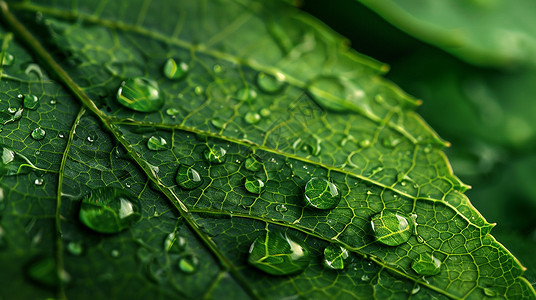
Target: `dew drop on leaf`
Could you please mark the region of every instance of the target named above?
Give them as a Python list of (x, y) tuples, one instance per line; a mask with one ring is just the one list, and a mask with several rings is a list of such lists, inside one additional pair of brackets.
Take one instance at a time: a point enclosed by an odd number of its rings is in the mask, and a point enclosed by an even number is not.
[(173, 79), (175, 80), (183, 78), (187, 73), (189, 69), (189, 67), (186, 63), (182, 62), (177, 63), (173, 58), (169, 58), (166, 62), (164, 66), (163, 71), (164, 75), (169, 79)]
[(151, 136), (148, 141), (147, 144), (148, 149), (153, 151), (157, 151), (166, 150), (167, 148), (167, 142), (163, 137), (159, 136)]
[(413, 295), (417, 294), (420, 290), (421, 289), (419, 284), (416, 284), (412, 290), (411, 293)]
[(39, 127), (37, 128), (35, 128), (31, 133), (31, 137), (36, 140), (40, 140), (44, 139), (45, 135), (46, 135), (46, 131), (43, 129)]
[(92, 191), (82, 199), (79, 216), (81, 222), (92, 230), (102, 233), (116, 233), (122, 231), (131, 227), (139, 221), (141, 217), (140, 208), (137, 199), (130, 194), (123, 190), (115, 188), (100, 188)]
[(89, 136), (88, 136), (86, 140), (90, 143), (92, 143), (96, 140), (96, 136), (91, 135)]
[(26, 174), (33, 169), (36, 169), (34, 165), (24, 156), (14, 152), (14, 151), (1, 145), (0, 146), (0, 153), (1, 157), (0, 162), (0, 175), (11, 175)]
[(266, 117), (270, 115), (271, 113), (271, 111), (267, 108), (262, 108), (260, 111), (260, 115), (264, 117)]
[(432, 254), (428, 253), (424, 253), (419, 255), (419, 257), (413, 261), (412, 266), (413, 270), (418, 274), (422, 276), (426, 276), (437, 275), (440, 271), (441, 263), (439, 259), (435, 258)]
[(154, 112), (159, 110), (164, 105), (164, 100), (160, 94), (158, 84), (154, 81), (150, 79), (142, 77), (134, 77), (136, 78), (131, 78), (123, 82), (117, 93), (117, 100), (124, 106), (133, 110), (141, 112)]
[(114, 249), (110, 251), (110, 256), (114, 258), (119, 258), (121, 256), (121, 252), (119, 250), (115, 249)]
[(253, 124), (258, 123), (261, 119), (261, 117), (259, 113), (253, 112), (247, 112), (244, 117), (245, 122), (249, 124)]
[(254, 194), (260, 194), (263, 192), (265, 184), (262, 180), (254, 176), (249, 176), (244, 179), (244, 185), (247, 191)]
[(275, 210), (278, 212), (283, 213), (288, 211), (288, 208), (283, 204), (279, 204), (275, 206)]
[(250, 156), (244, 161), (244, 166), (247, 170), (252, 171), (259, 171), (263, 166), (264, 165), (260, 162), (260, 158), (257, 158), (254, 154)]
[(55, 99), (51, 99), (49, 102), (50, 105), (55, 105), (57, 103)]
[(413, 231), (413, 222), (408, 221), (408, 217), (404, 216), (401, 212), (384, 211), (381, 212), (372, 216), (371, 225), (374, 235), (377, 241), (385, 245), (392, 246), (397, 246), (408, 241)]
[(67, 247), (66, 248), (69, 253), (74, 256), (80, 256), (83, 252), (83, 246), (81, 241), (70, 241), (67, 245)]
[(331, 269), (341, 270), (344, 269), (344, 261), (350, 256), (347, 250), (339, 246), (340, 245), (331, 244), (324, 249), (324, 259), (323, 261), (325, 266)]
[(318, 177), (310, 178), (305, 187), (304, 198), (306, 205), (312, 207), (319, 209), (331, 209), (335, 207), (339, 203), (341, 196), (336, 185), (327, 179)]
[(196, 170), (191, 166), (181, 164), (179, 167), (175, 178), (178, 185), (182, 188), (187, 190), (191, 190), (196, 188), (200, 186), (203, 182), (201, 177), (197, 170)]
[(312, 258), (310, 250), (301, 242), (293, 239), (286, 234), (279, 232), (272, 232), (270, 231), (260, 236), (254, 241), (250, 247), (249, 252), (248, 262), (257, 268), (269, 274), (276, 275), (285, 275), (298, 273), (303, 271), (309, 264)]
[(14, 62), (15, 58), (12, 54), (8, 52), (4, 52), (3, 54), (2, 61), (2, 65), (5, 66), (11, 66)]
[(205, 160), (211, 163), (216, 164), (220, 164), (224, 162), (226, 158), (226, 150), (220, 146), (214, 145), (210, 145), (209, 147), (208, 145), (204, 152), (204, 156)]
[(29, 94), (30, 95), (27, 95), (23, 96), (23, 107), (32, 110), (36, 110), (40, 105), (39, 99), (37, 96)]
[(494, 297), (497, 296), (497, 293), (493, 290), (490, 288), (484, 288), (483, 290), (485, 295), (490, 297)]
[(235, 97), (239, 100), (241, 101), (250, 102), (257, 98), (257, 92), (253, 89), (249, 87), (244, 87), (236, 91)]
[(259, 89), (266, 93), (276, 93), (280, 91), (281, 91), (284, 86), (284, 81), (281, 80), (281, 78), (270, 75), (263, 72), (259, 72), (256, 79)]
[(215, 127), (219, 129), (223, 128), (226, 122), (227, 121), (222, 118), (217, 117), (212, 119), (211, 120), (211, 124)]
[(173, 117), (174, 116), (180, 112), (178, 109), (174, 108), (170, 108), (166, 109), (166, 114)]
[(199, 259), (194, 255), (190, 254), (186, 254), (186, 255), (181, 256), (178, 263), (179, 269), (183, 272), (187, 274), (191, 274), (195, 272), (196, 271), (199, 264)]
[(37, 178), (34, 180), (34, 184), (37, 186), (39, 186), (43, 185), (44, 181), (44, 179), (42, 178)]
[(178, 234), (177, 232), (173, 232), (169, 234), (165, 237), (164, 244), (164, 248), (166, 252), (177, 253), (181, 253), (185, 250), (186, 244), (186, 239)]
[(6, 125), (13, 122), (20, 120), (22, 118), (23, 108), (15, 109), (14, 107), (13, 109), (9, 108), (7, 112), (5, 111), (0, 111), (0, 125)]
[(196, 95), (200, 95), (202, 94), (204, 89), (203, 88), (202, 86), (197, 86), (194, 88), (194, 92)]
[(366, 139), (364, 140), (363, 140), (358, 143), (360, 147), (365, 148), (367, 148), (371, 146), (371, 144), (370, 140)]

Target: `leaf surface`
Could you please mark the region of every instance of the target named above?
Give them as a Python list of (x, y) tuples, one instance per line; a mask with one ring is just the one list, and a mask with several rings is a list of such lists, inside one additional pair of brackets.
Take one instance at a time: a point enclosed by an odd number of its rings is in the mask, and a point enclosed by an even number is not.
[[(522, 276), (523, 266), (489, 234), (492, 227), (471, 205), (463, 193), (468, 188), (454, 176), (441, 149), (446, 145), (413, 111), (418, 102), (381, 77), (386, 67), (347, 48), (343, 39), (312, 18), (285, 3), (237, 1), (106, 1), (100, 2), (43, 1), (2, 4), (2, 54), (13, 53), (15, 62), (2, 68), (2, 111), (21, 107), (20, 95), (37, 95), (41, 105), (35, 110), (24, 108), (22, 118), (4, 123), (0, 143), (4, 149), (12, 149), (19, 161), (28, 161), (18, 174), (1, 176), (0, 262), (9, 271), (3, 272), (1, 296), (77, 298), (284, 298), (291, 297), (318, 298), (480, 298), (487, 296), (534, 299), (534, 290)], [(142, 219), (129, 229), (117, 234), (98, 234), (79, 222), (80, 200), (91, 191), (103, 187), (123, 188), (139, 198)], [(279, 231), (306, 243), (314, 259), (302, 273), (286, 276), (270, 276), (246, 263), (250, 244), (268, 231)], [(115, 99), (122, 82), (141, 75), (155, 81), (165, 105), (157, 112), (143, 113), (126, 108)], [(402, 244), (390, 247), (374, 240), (370, 218), (384, 210), (406, 215), (415, 232)], [(337, 186), (341, 200), (334, 209), (321, 210), (305, 207), (304, 186), (313, 177), (327, 178)], [(343, 245), (350, 253), (346, 268), (337, 272), (322, 264), (324, 249), (331, 244)], [(411, 266), (423, 254), (433, 254), (442, 264), (438, 275), (420, 277)], [(201, 185), (184, 188), (177, 181), (179, 166), (192, 166), (201, 177)], [(188, 66), (187, 76), (174, 81), (163, 72), (169, 57)], [(253, 193), (244, 184), (245, 177), (255, 176), (265, 183), (262, 193)], [(44, 139), (33, 139), (30, 132), (39, 127), (46, 131)], [(166, 141), (162, 148), (148, 149), (148, 141)], [(251, 168), (252, 157), (263, 165)]]

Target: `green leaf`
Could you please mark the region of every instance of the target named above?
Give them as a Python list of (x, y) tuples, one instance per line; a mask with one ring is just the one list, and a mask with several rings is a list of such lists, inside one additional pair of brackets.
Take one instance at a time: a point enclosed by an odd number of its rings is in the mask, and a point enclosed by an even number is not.
[(517, 1), (514, 6), (510, 0), (496, 0), (486, 1), (482, 0), (432, 1), (422, 1), (414, 0), (404, 1), (382, 0), (358, 0), (391, 23), (409, 34), (443, 49), (469, 62), (480, 65), (510, 67), (514, 64), (520, 65), (536, 63), (536, 25), (533, 14), (536, 10), (536, 3), (529, 0)]
[[(182, 298), (382, 298), (482, 298), (488, 296), (535, 299), (534, 290), (522, 276), (523, 266), (489, 234), (493, 227), (473, 208), (463, 193), (468, 188), (454, 176), (441, 149), (446, 145), (413, 111), (418, 102), (381, 77), (386, 67), (349, 49), (342, 38), (314, 19), (283, 2), (215, 1), (132, 1), (74, 2), (68, 1), (13, 2), (9, 7), (2, 1), (2, 55), (8, 51), (16, 57), (11, 65), (1, 67), (2, 100), (0, 110), (17, 112), (22, 105), (18, 95), (36, 94), (41, 105), (35, 110), (23, 109), (21, 118), (4, 124), (0, 133), (0, 145), (14, 152), (28, 171), (0, 175), (0, 263), (2, 267), (0, 295), (5, 298)], [(79, 221), (81, 204), (90, 192), (100, 188), (124, 189), (139, 199), (141, 219), (120, 233), (101, 234)], [(263, 258), (249, 256), (254, 240), (270, 243), (270, 236), (286, 237), (297, 242), (269, 249), (270, 264), (281, 259), (294, 265), (277, 276), (268, 274), (254, 265)], [(388, 212), (405, 217), (408, 227), (395, 229), (391, 221), (383, 223), (394, 234), (413, 232), (396, 247), (375, 240), (370, 219)], [(156, 112), (147, 89), (130, 89), (142, 93), (127, 99), (144, 102), (133, 108), (117, 100), (117, 91), (133, 77), (150, 79), (164, 103)], [(314, 199), (333, 198), (333, 187), (341, 199), (332, 210), (306, 207), (305, 186), (312, 178), (325, 178), (323, 189), (314, 184)], [(348, 253), (342, 270), (325, 266), (325, 248), (342, 246)], [(429, 254), (442, 263), (438, 274), (422, 277), (411, 267)], [(169, 73), (169, 58), (178, 63), (186, 74), (176, 77)], [(120, 220), (126, 209), (97, 202)], [(306, 250), (311, 259), (308, 265), (292, 261)], [(42, 140), (31, 139), (31, 132), (38, 127), (47, 132)], [(246, 177), (263, 181), (263, 189), (252, 180), (247, 188)], [(149, 142), (154, 135), (161, 147)]]

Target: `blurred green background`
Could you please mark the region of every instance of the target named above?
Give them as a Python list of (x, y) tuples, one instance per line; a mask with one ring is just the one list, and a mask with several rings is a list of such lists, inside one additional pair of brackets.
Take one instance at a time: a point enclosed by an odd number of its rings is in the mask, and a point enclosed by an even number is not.
[[(452, 1), (453, 7), (446, 8), (441, 5), (422, 7), (427, 2), (414, 0), (406, 2), (416, 4), (413, 16), (420, 16), (419, 23), (405, 17), (396, 10), (386, 12), (377, 9), (383, 16), (388, 15), (399, 27), (392, 25), (370, 9), (355, 0), (341, 0), (329, 4), (319, 0), (306, 0), (301, 4), (302, 9), (312, 14), (349, 39), (355, 50), (391, 65), (391, 70), (386, 76), (414, 96), (423, 100), (423, 104), (417, 111), (441, 137), (453, 144), (445, 150), (456, 175), (473, 188), (465, 193), (489, 222), (498, 223), (491, 233), (514, 254), (527, 269), (525, 276), (532, 285), (536, 284), (536, 171), (536, 55), (532, 55), (536, 49), (530, 30), (536, 30), (536, 5), (525, 1), (513, 4), (501, 0), (479, 1)], [(451, 22), (456, 34), (466, 39), (467, 43), (460, 39), (460, 45), (447, 45), (442, 35), (444, 22)], [(438, 32), (427, 32), (423, 25), (434, 20), (439, 17), (436, 24), (428, 24)], [(426, 39), (436, 45), (423, 42), (412, 35)], [(398, 28), (403, 28), (414, 35), (405, 33)], [(470, 3), (465, 8), (460, 2)]]

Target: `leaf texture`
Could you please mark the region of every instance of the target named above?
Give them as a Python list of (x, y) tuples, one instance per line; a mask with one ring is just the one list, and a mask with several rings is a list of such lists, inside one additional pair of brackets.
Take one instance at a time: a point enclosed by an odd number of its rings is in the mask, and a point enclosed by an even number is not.
[[(523, 266), (489, 234), (493, 227), (471, 205), (463, 193), (468, 187), (453, 175), (442, 149), (446, 144), (412, 111), (419, 103), (382, 77), (387, 67), (348, 48), (344, 40), (321, 23), (284, 2), (216, 1), (155, 1), (47, 1), (2, 3), (2, 53), (14, 53), (14, 63), (1, 67), (2, 111), (21, 107), (20, 95), (37, 95), (41, 104), (36, 110), (24, 109), (21, 119), (7, 122), (2, 128), (0, 144), (36, 166), (29, 171), (1, 177), (0, 260), (3, 267), (1, 296), (26, 298), (51, 297), (80, 299), (91, 298), (267, 298), (345, 299), (454, 298), (480, 299), (486, 296), (534, 299), (534, 290), (522, 276)], [(119, 234), (99, 234), (83, 226), (78, 219), (81, 199), (91, 191), (103, 187), (123, 188), (139, 198), (142, 220)], [(314, 258), (304, 272), (287, 276), (271, 276), (247, 264), (249, 245), (268, 231), (280, 231), (307, 244)], [(115, 100), (123, 80), (142, 76), (155, 81), (165, 102), (159, 111), (148, 113), (132, 111)], [(372, 216), (385, 210), (403, 213), (415, 222), (412, 236), (399, 246), (386, 246), (375, 241), (370, 223)], [(337, 186), (342, 199), (334, 209), (321, 210), (305, 207), (304, 186), (313, 177), (327, 178)], [(331, 270), (322, 264), (324, 248), (335, 243), (351, 252), (344, 270)], [(425, 252), (442, 261), (439, 275), (421, 277), (411, 266)], [(195, 169), (202, 183), (184, 188), (177, 181), (179, 165)], [(187, 75), (177, 80), (169, 79), (163, 68), (170, 58), (187, 65)], [(35, 276), (30, 270), (47, 258), (55, 261), (50, 276)], [(250, 175), (265, 183), (261, 193), (252, 193), (243, 182)], [(38, 126), (46, 131), (45, 139), (35, 140), (30, 134)], [(148, 141), (167, 141), (158, 151), (149, 150)], [(253, 158), (261, 167), (251, 167)]]

